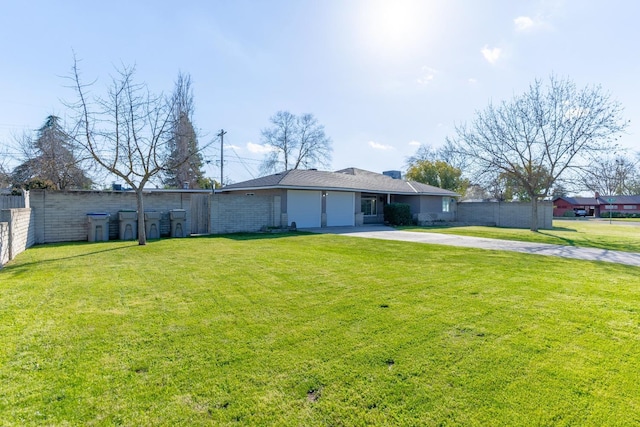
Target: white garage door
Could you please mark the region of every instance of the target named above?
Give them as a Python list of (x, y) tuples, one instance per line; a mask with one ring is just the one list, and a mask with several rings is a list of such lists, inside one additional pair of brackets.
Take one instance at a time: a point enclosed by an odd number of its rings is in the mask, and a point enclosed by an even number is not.
[(351, 192), (328, 192), (326, 198), (327, 226), (354, 226), (355, 224), (354, 208), (355, 198), (355, 194)]
[(297, 190), (289, 190), (287, 194), (287, 205), (288, 223), (296, 222), (297, 228), (302, 228), (321, 227), (322, 198), (320, 191)]

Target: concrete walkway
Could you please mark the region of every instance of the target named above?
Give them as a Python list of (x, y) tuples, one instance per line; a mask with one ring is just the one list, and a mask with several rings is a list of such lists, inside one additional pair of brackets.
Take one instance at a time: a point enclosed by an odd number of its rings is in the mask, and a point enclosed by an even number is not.
[(494, 250), (505, 250), (524, 253), (596, 261), (610, 262), (635, 266), (640, 266), (640, 253), (636, 253), (550, 244), (513, 241), (425, 232), (419, 232), (403, 231), (384, 226), (364, 226), (360, 227), (336, 227), (312, 228), (300, 230), (326, 234), (335, 234), (346, 235), (354, 237), (413, 242), (429, 244), (436, 244)]

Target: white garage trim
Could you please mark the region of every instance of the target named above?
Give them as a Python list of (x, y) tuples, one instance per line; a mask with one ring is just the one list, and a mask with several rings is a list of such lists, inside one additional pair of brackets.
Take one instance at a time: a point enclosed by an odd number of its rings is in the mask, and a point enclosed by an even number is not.
[(351, 192), (341, 192), (334, 191), (326, 193), (326, 226), (355, 226), (355, 193)]
[(321, 227), (322, 195), (321, 191), (303, 190), (287, 190), (287, 207), (288, 225), (295, 221), (297, 228), (306, 228)]

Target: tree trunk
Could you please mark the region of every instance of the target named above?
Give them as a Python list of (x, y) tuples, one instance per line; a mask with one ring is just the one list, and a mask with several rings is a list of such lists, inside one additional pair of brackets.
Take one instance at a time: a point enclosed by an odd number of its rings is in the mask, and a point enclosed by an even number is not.
[(145, 222), (144, 209), (143, 192), (141, 187), (136, 190), (137, 203), (138, 219), (138, 241), (139, 245), (146, 245), (146, 237)]
[(536, 196), (532, 196), (534, 197), (531, 197), (531, 225), (530, 230), (535, 232), (538, 231), (538, 199)]

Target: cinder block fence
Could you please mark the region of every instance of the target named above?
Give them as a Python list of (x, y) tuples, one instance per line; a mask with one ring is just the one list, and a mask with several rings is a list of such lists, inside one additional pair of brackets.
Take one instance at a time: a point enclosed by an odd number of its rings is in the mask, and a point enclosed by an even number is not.
[[(109, 239), (118, 239), (118, 212), (124, 210), (137, 210), (136, 194), (130, 191), (49, 191), (35, 190), (30, 192), (30, 201), (31, 207), (34, 212), (35, 240), (36, 244), (69, 241), (86, 241), (88, 236), (88, 226), (87, 213), (106, 213), (110, 214), (109, 225)], [(144, 194), (144, 207), (145, 211), (161, 212), (161, 236), (169, 236), (169, 220), (168, 211), (175, 209), (183, 209), (187, 211), (185, 231), (186, 236), (191, 233), (191, 197), (196, 192), (174, 191), (152, 191)]]
[[(136, 195), (130, 191), (55, 191), (33, 190), (26, 194), (22, 202), (14, 200), (10, 203), (22, 203), (25, 207), (7, 208), (0, 207), (0, 267), (30, 246), (36, 244), (88, 240), (89, 230), (87, 213), (109, 213), (108, 230), (109, 239), (119, 239), (119, 227), (118, 212), (124, 210), (137, 210)], [(169, 211), (176, 210), (185, 210), (184, 235), (199, 234), (219, 234), (239, 232), (254, 232), (269, 227), (277, 227), (287, 223), (286, 214), (283, 210), (281, 196), (276, 192), (257, 195), (245, 195), (218, 193), (202, 190), (150, 190), (144, 195), (145, 211), (160, 212), (160, 237), (168, 237), (170, 233)], [(494, 225), (504, 227), (529, 228), (531, 221), (531, 206), (527, 203), (483, 203), (459, 203), (453, 221), (466, 224)], [(552, 202), (541, 202), (538, 209), (538, 226), (542, 229), (552, 229)]]

